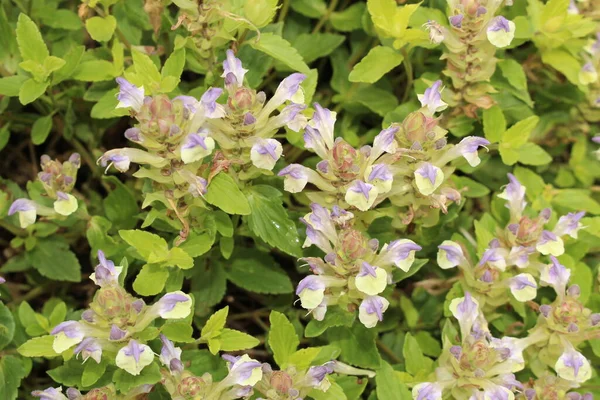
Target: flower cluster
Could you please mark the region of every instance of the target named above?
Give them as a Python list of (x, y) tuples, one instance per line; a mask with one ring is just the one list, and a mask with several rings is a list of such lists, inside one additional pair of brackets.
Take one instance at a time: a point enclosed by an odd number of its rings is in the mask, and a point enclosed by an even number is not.
[(529, 336), (542, 337), (531, 351), (531, 358), (540, 361), (531, 365), (551, 366), (555, 370), (559, 377), (575, 386), (590, 379), (592, 371), (589, 361), (576, 348), (588, 340), (600, 337), (600, 314), (594, 313), (583, 305), (579, 299), (580, 289), (578, 285), (567, 286), (572, 272), (556, 261), (552, 266), (547, 267), (542, 273), (541, 280), (543, 285), (552, 287), (557, 295), (555, 300), (550, 304), (544, 304), (539, 307), (540, 314), (536, 326), (529, 332)]
[(102, 357), (133, 375), (137, 375), (154, 360), (154, 352), (145, 342), (151, 338), (145, 331), (155, 319), (179, 319), (187, 317), (191, 313), (192, 301), (190, 296), (181, 292), (168, 293), (152, 306), (146, 305), (144, 301), (131, 296), (119, 283), (118, 278), (123, 268), (106, 259), (102, 251), (98, 251), (99, 264), (90, 278), (100, 287), (89, 306), (82, 314), (82, 319), (78, 321), (66, 321), (57, 325), (51, 332), (54, 337), (53, 348), (56, 353), (60, 354), (73, 347), (74, 354), (81, 357), (85, 363), (89, 358), (100, 364)]
[(354, 313), (358, 307), (360, 321), (367, 327), (373, 327), (383, 318), (383, 314), (389, 306), (389, 301), (380, 295), (392, 282), (395, 268), (408, 272), (415, 259), (415, 252), (422, 248), (409, 239), (397, 240), (383, 245), (380, 250), (377, 239), (369, 239), (353, 225), (353, 214), (336, 206), (330, 211), (314, 202), (311, 206), (312, 211), (301, 220), (307, 226), (307, 237), (304, 247), (314, 244), (327, 254), (322, 258), (308, 257), (303, 259), (310, 267), (313, 274), (306, 277), (299, 282), (296, 292), (300, 299), (302, 307), (312, 312), (315, 319), (322, 321), (329, 307), (336, 305), (342, 309)]
[[(499, 196), (507, 201), (506, 207), (510, 210), (510, 220), (503, 230), (498, 229), (477, 263), (471, 262), (467, 251), (458, 243), (447, 240), (440, 245), (437, 258), (438, 264), (443, 269), (458, 267), (463, 271), (461, 279), (465, 289), (471, 291), (485, 309), (492, 309), (507, 302), (509, 298), (506, 294), (509, 289), (516, 301), (525, 302), (533, 299), (537, 296), (538, 278), (544, 279), (546, 271), (552, 271), (559, 264), (556, 258), (564, 253), (564, 237), (569, 236), (575, 239), (582, 226), (580, 221), (584, 213), (570, 213), (560, 217), (552, 229), (545, 228), (551, 219), (551, 210), (545, 209), (535, 217), (526, 216), (525, 188), (512, 174), (508, 175), (510, 182)], [(547, 265), (543, 262), (542, 256), (550, 256), (551, 264)]]
[(48, 155), (43, 155), (40, 160), (41, 170), (38, 174), (38, 179), (41, 183), (45, 191), (46, 196), (53, 201), (53, 207), (48, 206), (26, 198), (21, 198), (14, 201), (8, 211), (8, 215), (18, 214), (21, 228), (25, 228), (35, 223), (38, 215), (52, 219), (57, 218), (64, 218), (74, 213), (78, 208), (78, 199), (70, 193), (74, 187), (77, 176), (77, 172), (81, 165), (81, 159), (79, 153), (73, 153), (68, 160), (62, 163), (56, 160), (52, 160)]
[(435, 21), (427, 22), (426, 27), (433, 43), (444, 43), (445, 47), (443, 58), (448, 62), (443, 73), (451, 78), (454, 93), (451, 97), (451, 105), (460, 107), (464, 113), (472, 118), (476, 118), (475, 113), (478, 108), (487, 109), (495, 103), (489, 94), (496, 92), (489, 81), (495, 70), (497, 61), (495, 57), (496, 49), (507, 47), (513, 40), (516, 28), (515, 23), (502, 16), (496, 15), (502, 5), (509, 1), (497, 0), (447, 0), (449, 12), (448, 16), (449, 24), (448, 28)]
[[(588, 102), (587, 107), (583, 108), (585, 113), (588, 109), (597, 111), (600, 107), (600, 81), (598, 73), (600, 70), (600, 33), (599, 31), (594, 39), (590, 39), (590, 43), (585, 48), (584, 59), (584, 63), (579, 73), (578, 78), (581, 84), (587, 86), (588, 90), (586, 95)], [(596, 116), (593, 120), (597, 121), (598, 117)]]
[(96, 400), (100, 399), (123, 400), (133, 400), (138, 399), (152, 391), (153, 385), (143, 385), (134, 388), (124, 394), (118, 394), (113, 384), (112, 384), (99, 388), (95, 388), (84, 394), (75, 388), (68, 388), (64, 395), (61, 387), (55, 388), (51, 387), (44, 390), (37, 390), (32, 392), (32, 396), (41, 398), (43, 400)]
[(435, 372), (435, 382), (420, 383), (413, 388), (413, 398), (420, 400), (440, 400), (448, 395), (454, 399), (484, 400), (499, 399), (505, 400), (514, 399), (514, 392), (522, 388), (521, 383), (516, 380), (514, 373), (521, 370), (526, 366), (522, 351), (537, 339), (531, 336), (523, 339), (510, 337), (494, 338), (488, 330), (487, 323), (480, 309), (477, 301), (467, 292), (464, 297), (452, 300), (450, 307), (453, 316), (458, 320), (460, 327), (460, 340), (458, 344), (453, 344), (450, 338), (444, 338), (444, 346), (442, 354), (439, 359), (439, 366)]
[(581, 394), (569, 391), (574, 387), (570, 382), (550, 374), (545, 374), (534, 381), (529, 382), (523, 385), (523, 389), (520, 394), (515, 398), (518, 400), (542, 400), (546, 399), (569, 400), (593, 400), (593, 395), (590, 393)]
[[(129, 108), (139, 124), (125, 132), (125, 138), (146, 149), (130, 148), (120, 148), (107, 151), (98, 161), (104, 166), (112, 166), (122, 172), (128, 171), (131, 163), (146, 165), (133, 174), (138, 178), (148, 178), (154, 182), (152, 192), (146, 194), (146, 205), (158, 200), (174, 212), (184, 226), (181, 235), (184, 240), (189, 230), (188, 217), (195, 207), (206, 207), (202, 198), (206, 193), (211, 179), (221, 171), (235, 171), (240, 182), (264, 174), (269, 174), (282, 154), (282, 146), (273, 136), (283, 125), (298, 131), (307, 121), (300, 112), (305, 108), (301, 83), (305, 78), (304, 74), (294, 73), (282, 81), (274, 95), (267, 101), (265, 92), (258, 92), (244, 85), (244, 77), (247, 71), (230, 49), (223, 64), (226, 99), (224, 106), (216, 101), (225, 93), (222, 88), (208, 88), (199, 101), (191, 96), (178, 96), (172, 99), (164, 95), (147, 96), (143, 87), (138, 87), (123, 78), (117, 78), (120, 87), (118, 107)], [(285, 103), (290, 103), (275, 116), (270, 115)]]
[(473, 167), (479, 164), (478, 148), (489, 144), (488, 140), (477, 137), (466, 137), (456, 146), (447, 144), (446, 131), (438, 125), (439, 121), (433, 114), (446, 108), (446, 103), (441, 100), (441, 81), (436, 81), (419, 98), (422, 108), (408, 115), (401, 124), (393, 124), (379, 133), (375, 138), (372, 146), (364, 146), (356, 150), (342, 138), (334, 138), (334, 127), (336, 113), (315, 104), (315, 111), (304, 132), (305, 147), (315, 152), (321, 159), (314, 170), (299, 164), (291, 164), (280, 171), (279, 175), (284, 177), (285, 190), (294, 193), (302, 191), (308, 183), (315, 185), (320, 191), (306, 193), (310, 200), (329, 207), (334, 205), (344, 208), (352, 207), (360, 211), (370, 210), (388, 198), (395, 207), (407, 209), (403, 223), (408, 223), (414, 219), (430, 214), (433, 208), (446, 212), (448, 203), (460, 201), (461, 195), (448, 181), (454, 169), (449, 163), (456, 158), (464, 157)]

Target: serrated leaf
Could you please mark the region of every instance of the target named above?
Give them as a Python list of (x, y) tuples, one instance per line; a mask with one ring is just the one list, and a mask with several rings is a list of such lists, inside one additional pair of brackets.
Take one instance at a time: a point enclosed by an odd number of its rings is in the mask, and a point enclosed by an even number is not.
[(164, 260), (167, 256), (169, 251), (167, 242), (161, 237), (152, 233), (140, 230), (120, 230), (119, 234), (124, 241), (136, 249), (140, 256), (146, 260), (148, 260), (153, 253), (155, 258), (161, 256)]
[(226, 307), (214, 313), (207, 321), (201, 331), (201, 339), (210, 339), (219, 336), (222, 330), (225, 326), (226, 321), (229, 309), (227, 305)]
[(19, 100), (21, 104), (26, 105), (32, 102), (44, 94), (46, 90), (49, 85), (49, 82), (38, 82), (31, 78), (24, 81), (19, 91)]
[(16, 400), (18, 395), (18, 390), (21, 386), (21, 380), (28, 375), (27, 374), (23, 363), (19, 358), (9, 355), (0, 356), (0, 382), (3, 382), (0, 386), (0, 398), (6, 400)]
[(198, 257), (206, 253), (211, 249), (213, 244), (215, 240), (215, 237), (206, 232), (200, 234), (192, 234), (188, 237), (184, 243), (179, 246), (183, 250), (192, 257)]
[[(383, 361), (380, 369), (376, 371), (376, 391), (378, 400), (408, 400), (412, 399), (412, 395), (404, 383), (402, 383), (394, 370), (387, 362)], [(407, 360), (406, 365), (411, 364), (411, 360)]]
[(273, 352), (274, 358), (277, 364), (281, 368), (285, 368), (288, 358), (296, 351), (299, 344), (300, 343), (294, 327), (283, 313), (272, 311), (269, 318), (270, 322), (269, 339), (268, 338), (269, 346)]
[(342, 361), (355, 365), (362, 368), (379, 368), (381, 363), (381, 359), (375, 343), (376, 337), (376, 331), (365, 327), (359, 323), (355, 323), (351, 328), (343, 327), (333, 327), (327, 330), (326, 336), (329, 340), (331, 344), (338, 346), (341, 350), (341, 357)]
[(205, 198), (207, 202), (218, 207), (222, 210), (230, 214), (234, 214), (247, 215), (251, 213), (250, 207), (246, 198), (239, 188), (237, 184), (230, 175), (224, 172), (219, 172), (211, 181), (207, 189), (207, 192)]
[(264, 185), (257, 185), (250, 188), (247, 194), (248, 201), (251, 211), (251, 215), (247, 217), (249, 227), (255, 234), (266, 242), (291, 255), (296, 256), (301, 256), (300, 245), (300, 241), (296, 227), (293, 221), (290, 220), (285, 209), (282, 204), (281, 193), (277, 190), (271, 187)]
[(26, 357), (40, 357), (51, 358), (59, 355), (54, 351), (52, 346), (54, 341), (54, 335), (46, 335), (44, 336), (37, 337), (29, 340), (20, 346), (17, 350), (20, 354)]
[(4, 304), (0, 302), (0, 350), (6, 347), (13, 339), (15, 331), (15, 322), (13, 316), (11, 312)]
[(98, 363), (93, 360), (89, 360), (87, 363), (86, 361), (81, 380), (81, 385), (84, 387), (88, 387), (96, 383), (103, 375), (107, 368), (107, 364), (102, 360), (102, 362)]
[(293, 43), (294, 48), (296, 48), (303, 59), (306, 63), (310, 63), (319, 58), (324, 57), (330, 54), (344, 42), (345, 38), (343, 35), (328, 33), (313, 33), (309, 34), (302, 34), (297, 36)]
[(77, 258), (73, 252), (69, 249), (67, 244), (59, 240), (52, 238), (47, 238), (43, 240), (38, 240), (34, 249), (27, 254), (28, 258), (31, 263), (38, 271), (42, 275), (53, 280), (62, 281), (80, 282), (81, 278), (81, 267)]
[(297, 50), (286, 40), (280, 36), (273, 33), (261, 33), (259, 42), (251, 41), (250, 44), (253, 48), (266, 54), (283, 63), (293, 70), (305, 73), (309, 73), (309, 68)]
[(483, 128), (485, 136), (492, 143), (501, 141), (502, 135), (506, 130), (506, 120), (503, 113), (501, 107), (495, 105), (490, 108), (483, 111)]
[(16, 31), (16, 36), (21, 56), (25, 60), (33, 60), (42, 65), (44, 61), (49, 55), (48, 49), (36, 24), (24, 13), (19, 14)]
[(28, 80), (27, 76), (20, 75), (11, 76), (0, 78), (0, 95), (12, 97), (15, 97), (19, 95), (20, 89), (24, 82)]
[(377, 81), (385, 74), (402, 63), (404, 57), (393, 49), (385, 46), (376, 46), (370, 50), (368, 54), (357, 64), (354, 67), (349, 76), (349, 80), (352, 82), (358, 82), (373, 83)]
[(329, 327), (342, 326), (351, 327), (356, 317), (355, 313), (348, 312), (338, 307), (330, 307), (322, 321), (311, 319), (309, 323), (307, 324), (304, 335), (307, 337), (317, 337), (324, 333)]

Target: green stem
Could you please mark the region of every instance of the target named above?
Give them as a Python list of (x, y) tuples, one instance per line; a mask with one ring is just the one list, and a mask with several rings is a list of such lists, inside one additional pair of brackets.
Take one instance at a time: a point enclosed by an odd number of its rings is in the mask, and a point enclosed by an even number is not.
[(314, 34), (319, 32), (324, 25), (329, 19), (332, 12), (334, 12), (339, 0), (331, 0), (330, 4), (326, 12), (325, 13), (318, 22), (312, 32)]

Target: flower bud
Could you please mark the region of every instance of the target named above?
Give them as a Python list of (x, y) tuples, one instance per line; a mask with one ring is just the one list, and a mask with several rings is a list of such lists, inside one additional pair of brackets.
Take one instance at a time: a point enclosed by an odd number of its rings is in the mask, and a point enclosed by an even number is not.
[(277, 393), (284, 396), (287, 395), (293, 384), (292, 379), (288, 374), (282, 371), (274, 371), (270, 378), (270, 383), (271, 387), (275, 389)]
[(202, 378), (194, 376), (189, 376), (182, 379), (179, 383), (177, 389), (178, 393), (185, 398), (197, 398), (204, 390), (207, 386), (206, 382)]
[(344, 229), (338, 234), (339, 240), (339, 247), (341, 251), (341, 255), (344, 259), (352, 261), (361, 258), (366, 252), (367, 245), (366, 240), (363, 234), (359, 230), (353, 229)]

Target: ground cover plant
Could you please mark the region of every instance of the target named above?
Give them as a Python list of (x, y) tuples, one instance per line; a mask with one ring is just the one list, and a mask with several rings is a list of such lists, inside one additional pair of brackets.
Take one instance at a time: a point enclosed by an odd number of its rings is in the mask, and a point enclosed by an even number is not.
[(8, 0), (0, 3), (0, 398), (57, 400), (136, 399), (403, 400), (589, 400), (600, 394), (600, 78), (600, 2), (592, 0)]

